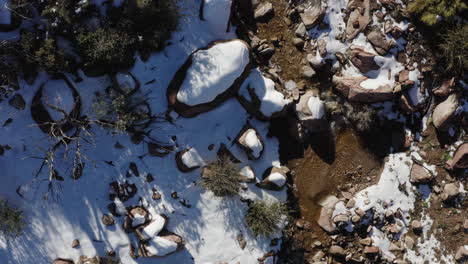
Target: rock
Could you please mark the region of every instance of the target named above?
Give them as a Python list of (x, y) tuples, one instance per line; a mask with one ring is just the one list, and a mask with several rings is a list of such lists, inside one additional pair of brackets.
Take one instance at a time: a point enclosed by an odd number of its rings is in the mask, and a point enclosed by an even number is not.
[(161, 257), (166, 256), (172, 254), (181, 249), (182, 249), (185, 243), (182, 237), (173, 233), (166, 232), (168, 233), (160, 236), (156, 236), (150, 239), (148, 243), (140, 243), (139, 248), (139, 252), (141, 256), (146, 258), (157, 257)]
[(421, 232), (423, 227), (422, 226), (421, 222), (417, 220), (413, 220), (411, 223), (411, 227), (413, 231), (415, 234), (419, 234)]
[(370, 246), (372, 243), (372, 239), (369, 237), (367, 237), (363, 239), (358, 240), (360, 241), (358, 242), (362, 245), (366, 246)]
[(247, 123), (239, 133), (236, 138), (236, 142), (244, 151), (246, 153), (249, 160), (256, 160), (260, 158), (264, 150), (264, 144), (260, 136), (254, 128)]
[(299, 23), (299, 25), (295, 32), (295, 34), (297, 37), (304, 38), (306, 36), (307, 32), (306, 28), (304, 24), (305, 23)]
[(316, 55), (310, 54), (309, 53), (306, 57), (306, 58), (309, 63), (314, 69), (318, 69), (322, 68), (325, 64), (325, 62), (324, 61), (319, 59)]
[[(251, 62), (251, 50), (249, 45), (245, 41), (238, 39), (223, 41), (216, 41), (203, 48), (195, 50), (178, 70), (168, 86), (166, 96), (168, 101), (169, 107), (183, 117), (188, 118), (193, 117), (205, 112), (212, 110), (230, 98), (236, 95), (241, 85), (250, 73), (252, 67)], [(226, 52), (232, 53), (232, 56), (225, 57)], [(212, 77), (216, 74), (216, 78)]]
[(370, 0), (365, 0), (362, 2), (363, 6), (358, 7), (351, 11), (346, 26), (346, 36), (347, 40), (351, 40), (353, 39), (361, 32), (367, 27), (372, 20), (372, 17), (370, 13)]
[(271, 2), (267, 2), (257, 7), (254, 13), (254, 18), (257, 20), (263, 20), (265, 19), (272, 14), (273, 14), (274, 11), (273, 6)]
[(385, 56), (384, 55), (391, 49), (392, 45), (389, 41), (387, 41), (386, 37), (380, 30), (376, 29), (370, 32), (367, 36), (368, 41), (370, 42), (379, 55)]
[(321, 250), (320, 250), (312, 256), (311, 260), (312, 260), (314, 264), (321, 261), (325, 256), (325, 252), (324, 252)]
[(322, 208), (320, 209), (319, 216), (317, 220), (317, 224), (323, 229), (327, 232), (331, 233), (335, 231), (336, 231), (336, 227), (334, 225), (332, 221), (333, 212), (335, 208), (336, 202), (337, 204), (339, 200), (334, 196), (329, 195), (323, 199), (319, 202)]
[(307, 30), (310, 29), (321, 21), (325, 12), (324, 8), (323, 10), (320, 3), (318, 4), (313, 6), (306, 10), (302, 13), (301, 12), (300, 17)]
[(456, 83), (454, 77), (450, 78), (452, 79), (444, 80), (440, 86), (433, 91), (435, 96), (444, 97), (448, 96), (454, 92), (453, 86), (454, 87)]
[(239, 244), (239, 247), (243, 250), (244, 250), (247, 244), (247, 242), (245, 240), (243, 235), (241, 234), (240, 233), (237, 237), (237, 240)]
[(319, 39), (318, 42), (318, 50), (321, 57), (325, 57), (327, 53), (327, 47), (326, 49), (327, 43), (325, 39)]
[(305, 43), (303, 39), (301, 38), (293, 38), (292, 43), (293, 41), (293, 44), (296, 48), (301, 49), (304, 47), (304, 43)]
[(433, 175), (426, 169), (422, 166), (416, 163), (414, 163), (411, 169), (410, 178), (410, 182), (414, 184), (418, 184), (427, 183), (431, 182), (433, 178)]
[(74, 261), (70, 259), (68, 259), (58, 258), (54, 260), (52, 264), (74, 264)]
[(347, 208), (349, 209), (354, 207), (356, 203), (356, 200), (353, 198), (351, 198), (346, 204), (346, 208)]
[(446, 165), (449, 170), (458, 169), (467, 169), (468, 167), (468, 143), (463, 143), (463, 144), (459, 146), (454, 155), (452, 159), (448, 160), (446, 163)]
[(239, 181), (244, 182), (250, 183), (255, 182), (256, 177), (255, 174), (255, 173), (251, 166), (247, 165), (246, 164), (239, 172), (241, 180)]
[(158, 157), (164, 157), (168, 155), (174, 148), (173, 146), (162, 146), (158, 144), (151, 142), (149, 142), (147, 146), (148, 146), (148, 151), (151, 156)]
[(337, 245), (333, 245), (329, 248), (328, 252), (330, 252), (328, 253), (334, 256), (340, 257), (344, 257), (346, 254), (345, 250), (341, 247)]
[(459, 194), (460, 193), (458, 184), (454, 183), (448, 183), (450, 184), (446, 184), (443, 189), (442, 198), (443, 201), (447, 201), (452, 199), (458, 196)]
[(366, 246), (364, 249), (363, 253), (367, 255), (377, 255), (381, 252), (380, 251), (379, 247), (375, 246)]
[(183, 150), (176, 153), (175, 157), (177, 166), (180, 171), (185, 173), (188, 172), (192, 171), (204, 165), (205, 163), (198, 153), (194, 148), (189, 148), (184, 150)]
[(468, 232), (468, 219), (465, 219), (463, 224), (464, 232)]
[(455, 255), (455, 260), (461, 263), (464, 261), (468, 260), (468, 245), (463, 245), (465, 246), (460, 246), (457, 251)]
[(264, 57), (268, 57), (274, 54), (275, 52), (275, 48), (271, 47), (268, 47), (259, 51), (259, 55), (263, 56)]
[(78, 239), (74, 239), (76, 240), (73, 240), (72, 244), (72, 248), (78, 248), (80, 245), (80, 241)]
[(413, 248), (415, 244), (415, 243), (414, 239), (407, 235), (407, 237), (406, 235), (404, 239), (404, 243), (406, 247), (406, 248), (410, 249), (414, 249)]
[(299, 120), (304, 127), (311, 132), (316, 132), (323, 131), (328, 129), (328, 125), (325, 114), (326, 114), (325, 105), (323, 101), (311, 91), (308, 91), (302, 96), (298, 102), (295, 107), (296, 114)]
[(302, 74), (305, 78), (309, 78), (309, 79), (313, 77), (313, 75), (314, 77), (316, 73), (315, 70), (311, 67), (306, 65), (302, 67)]
[(352, 223), (354, 223), (354, 224), (359, 222), (361, 219), (361, 217), (357, 215), (353, 215), (351, 218)]
[(287, 174), (289, 171), (289, 169), (285, 167), (271, 167), (265, 171), (263, 175), (263, 180), (255, 185), (259, 187), (260, 188), (271, 190), (276, 190), (274, 191), (280, 190), (286, 185), (287, 179)]
[(336, 215), (333, 219), (333, 221), (337, 226), (347, 222), (349, 221), (349, 217), (347, 215), (343, 214), (338, 214), (340, 215)]
[(393, 88), (387, 85), (383, 85), (378, 87), (374, 89), (365, 89), (360, 86), (360, 82), (361, 83), (369, 78), (364, 76), (354, 77), (344, 77), (333, 75), (332, 81), (334, 85), (334, 89), (340, 94), (347, 99), (352, 102), (356, 102), (369, 103), (385, 101), (393, 99), (394, 95)]
[(114, 218), (110, 215), (106, 214), (104, 214), (101, 219), (103, 224), (107, 226), (110, 226), (115, 224), (115, 222)]
[(9, 101), (10, 106), (14, 107), (15, 108), (18, 110), (24, 110), (26, 105), (26, 103), (21, 94), (15, 94)]
[(376, 55), (365, 51), (364, 48), (355, 45), (351, 45), (349, 54), (350, 52), (351, 61), (355, 67), (357, 67), (361, 73), (366, 73), (373, 70), (378, 70), (380, 67), (375, 61), (374, 59)]

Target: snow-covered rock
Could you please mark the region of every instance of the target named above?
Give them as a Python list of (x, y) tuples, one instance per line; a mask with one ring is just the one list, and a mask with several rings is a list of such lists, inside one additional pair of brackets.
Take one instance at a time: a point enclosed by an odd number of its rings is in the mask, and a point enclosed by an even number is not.
[(205, 163), (203, 159), (199, 154), (195, 148), (189, 148), (182, 151), (179, 151), (175, 156), (178, 169), (182, 172), (189, 172), (201, 167), (201, 166), (205, 165)]
[(323, 131), (327, 129), (327, 122), (325, 116), (326, 111), (324, 102), (312, 91), (308, 91), (302, 96), (298, 102), (295, 107), (296, 114), (300, 122), (311, 132)]
[(211, 110), (235, 94), (246, 77), (250, 69), (250, 49), (247, 43), (238, 39), (227, 41), (215, 42), (207, 46), (192, 53), (183, 66), (179, 69), (168, 87), (167, 96), (169, 104), (183, 117), (192, 117), (204, 112)]
[(243, 149), (250, 160), (256, 160), (260, 158), (262, 154), (264, 149), (264, 145), (262, 140), (257, 132), (253, 127), (249, 125), (245, 125), (244, 127), (238, 135), (236, 142), (239, 146)]
[(362, 87), (362, 83), (369, 79), (365, 76), (351, 77), (344, 77), (335, 75), (332, 79), (336, 91), (346, 98), (350, 101), (355, 102), (371, 103), (376, 102), (391, 100), (394, 96), (393, 89), (390, 85), (385, 84), (378, 87), (374, 89), (367, 89)]
[(449, 169), (467, 169), (468, 167), (468, 143), (463, 143), (463, 144), (459, 146), (454, 155), (453, 158), (447, 161), (446, 164)]
[(287, 174), (289, 171), (289, 169), (285, 167), (271, 167), (264, 172), (263, 176), (263, 180), (257, 184), (258, 187), (271, 190), (279, 190), (283, 188), (286, 184), (287, 180)]
[(240, 169), (239, 173), (241, 177), (241, 181), (251, 183), (249, 182), (254, 182), (256, 177), (255, 174), (254, 170), (248, 164)]
[(163, 236), (156, 236), (151, 239), (146, 243), (140, 244), (140, 254), (144, 257), (161, 257), (166, 256), (175, 252), (183, 246), (183, 240), (180, 236), (173, 234)]

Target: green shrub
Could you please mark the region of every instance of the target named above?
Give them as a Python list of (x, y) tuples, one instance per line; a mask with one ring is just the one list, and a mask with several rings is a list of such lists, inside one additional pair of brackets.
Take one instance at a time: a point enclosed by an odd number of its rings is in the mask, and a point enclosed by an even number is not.
[(443, 56), (442, 58), (446, 63), (448, 71), (452, 70), (458, 73), (463, 73), (468, 67), (468, 40), (467, 42), (468, 34), (468, 24), (448, 31), (447, 33), (443, 35), (442, 41), (439, 45), (439, 47), (442, 51)]
[(23, 212), (22, 211), (10, 206), (6, 200), (0, 197), (0, 232), (8, 236), (17, 236), (21, 234), (24, 228)]
[(205, 188), (213, 192), (217, 196), (223, 197), (225, 196), (236, 195), (239, 193), (240, 181), (240, 176), (238, 167), (228, 158), (221, 158), (215, 162), (211, 163), (204, 169), (205, 173), (202, 178), (201, 185)]
[(451, 21), (455, 16), (462, 13), (468, 6), (465, 0), (416, 0), (409, 4), (408, 11), (419, 16), (421, 21), (428, 25), (434, 25), (438, 23), (442, 19), (447, 21)]
[(280, 229), (280, 224), (283, 219), (288, 213), (287, 206), (283, 203), (279, 202), (275, 202), (268, 204), (263, 201), (256, 201), (251, 203), (247, 212), (245, 219), (247, 224), (256, 236), (260, 236), (269, 237)]

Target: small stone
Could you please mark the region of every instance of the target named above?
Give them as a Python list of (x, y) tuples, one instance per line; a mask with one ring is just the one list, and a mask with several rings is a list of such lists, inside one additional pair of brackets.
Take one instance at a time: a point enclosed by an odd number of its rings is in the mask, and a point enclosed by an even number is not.
[(109, 250), (106, 252), (107, 256), (111, 257), (115, 257), (116, 256), (116, 252), (113, 250)]
[(394, 217), (394, 212), (391, 210), (389, 210), (385, 212), (385, 216), (387, 220), (392, 220)]
[(417, 220), (413, 220), (411, 223), (411, 227), (413, 231), (415, 234), (419, 234), (422, 230), (422, 226), (421, 222)]
[(442, 199), (445, 201), (455, 198), (459, 193), (459, 189), (458, 184), (454, 183), (450, 183), (445, 185), (443, 191), (442, 195)]
[(72, 244), (72, 248), (78, 248), (80, 245), (80, 241), (78, 239), (74, 239), (76, 240), (73, 240)]
[(346, 208), (347, 208), (349, 209), (354, 207), (356, 203), (356, 200), (354, 199), (350, 199), (346, 204)]
[(344, 223), (348, 221), (349, 219), (347, 215), (343, 214), (338, 214), (340, 215), (336, 215), (333, 219), (334, 223), (337, 224)]
[(26, 103), (22, 96), (20, 94), (16, 94), (10, 99), (9, 103), (10, 105), (18, 110), (24, 110), (26, 105)]
[(355, 216), (352, 216), (351, 221), (354, 223), (356, 223), (360, 221), (361, 219), (361, 217), (357, 215), (353, 215)]
[(346, 254), (345, 250), (341, 247), (337, 245), (332, 245), (329, 249), (329, 254), (334, 255), (332, 256), (344, 257)]
[(173, 192), (172, 191), (171, 196), (173, 199), (178, 199), (179, 198), (177, 192)]
[(243, 250), (244, 250), (247, 244), (247, 242), (245, 240), (243, 235), (241, 234), (240, 233), (237, 237), (237, 240), (239, 244), (239, 247)]
[(58, 258), (54, 260), (53, 263), (54, 264), (74, 264), (74, 261), (70, 259), (69, 259)]
[(325, 256), (325, 252), (324, 252), (321, 250), (319, 250), (312, 258), (313, 263), (321, 261)]
[(107, 226), (110, 226), (115, 224), (115, 220), (114, 219), (111, 215), (105, 214), (104, 214), (101, 219), (103, 224)]
[(303, 76), (307, 78), (312, 78), (316, 74), (315, 70), (311, 67), (306, 65), (307, 66), (303, 66), (302, 69)]
[(465, 219), (464, 222), (463, 226), (464, 230), (464, 232), (468, 232), (468, 219)]
[(149, 172), (146, 176), (146, 182), (152, 182), (154, 179), (153, 175), (150, 173)]
[(268, 47), (264, 49), (259, 52), (260, 55), (265, 57), (273, 55), (275, 52), (275, 48), (271, 47)]
[(375, 255), (379, 254), (380, 250), (379, 247), (375, 246), (366, 246), (364, 249), (364, 254), (369, 255)]
[(355, 213), (361, 217), (362, 217), (366, 214), (365, 213), (362, 209), (358, 208), (355, 210)]
[(304, 43), (305, 43), (303, 39), (299, 38), (293, 38), (292, 43), (293, 41), (293, 44), (296, 48), (301, 49), (304, 47)]
[(305, 25), (302, 23), (301, 22), (295, 32), (295, 34), (296, 36), (301, 38), (305, 37), (307, 33)]
[(404, 240), (405, 246), (409, 249), (413, 249), (413, 248), (415, 244), (415, 243), (414, 239), (409, 236), (405, 236)]
[(358, 240), (360, 241), (358, 242), (362, 245), (366, 246), (370, 246), (372, 243), (372, 239), (369, 237), (367, 237), (363, 239)]

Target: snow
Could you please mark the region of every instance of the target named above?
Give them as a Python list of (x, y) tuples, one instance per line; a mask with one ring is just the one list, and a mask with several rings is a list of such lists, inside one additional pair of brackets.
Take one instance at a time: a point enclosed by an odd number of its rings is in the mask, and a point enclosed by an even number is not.
[(263, 146), (257, 135), (256, 131), (254, 129), (250, 129), (247, 133), (246, 137), (245, 138), (246, 145), (252, 150), (252, 154), (255, 158), (259, 158), (261, 153), (263, 149)]
[(192, 64), (188, 70), (185, 79), (182, 84), (177, 95), (178, 101), (191, 106), (211, 102), (219, 95), (228, 90), (237, 78), (240, 77), (250, 60), (248, 47), (240, 40), (226, 42), (217, 44), (206, 50), (200, 50), (193, 54)]
[(160, 256), (164, 256), (170, 253), (175, 251), (177, 248), (177, 244), (174, 242), (169, 240), (162, 237), (155, 237), (150, 240), (148, 246), (145, 248), (147, 249), (149, 254), (151, 255)]
[(116, 76), (117, 83), (119, 84), (121, 89), (126, 90), (133, 90), (136, 86), (136, 84), (134, 80), (131, 75), (124, 73), (117, 73)]
[(268, 180), (273, 183), (279, 187), (283, 187), (286, 182), (286, 179), (283, 174), (276, 172), (274, 173), (273, 173), (268, 176)]
[(205, 165), (205, 163), (203, 159), (196, 150), (197, 149), (191, 148), (188, 151), (183, 154), (181, 158), (183, 163), (184, 164), (189, 168), (198, 167), (196, 166), (201, 166)]
[(261, 75), (259, 69), (254, 69), (247, 78), (242, 85), (240, 89), (240, 94), (248, 100), (253, 101), (249, 93), (248, 89), (252, 89), (260, 101), (260, 112), (267, 117), (271, 117), (275, 113), (280, 112), (285, 106), (292, 101), (288, 99), (285, 99), (283, 94), (275, 89), (275, 84), (272, 80)]
[[(161, 123), (150, 134), (162, 142), (175, 146), (175, 151), (162, 159), (148, 156), (146, 146), (133, 144), (127, 134), (114, 134), (98, 126), (91, 126), (88, 142), (82, 142), (82, 153), (87, 159), (82, 178), (73, 181), (69, 176), (72, 159), (61, 147), (56, 158), (56, 168), (65, 180), (52, 183), (56, 193), (45, 200), (48, 188), (46, 171), (34, 177), (42, 161), (31, 157), (43, 157), (47, 149), (54, 143), (34, 123), (29, 110), (17, 110), (8, 105), (8, 99), (0, 102), (3, 121), (11, 117), (14, 121), (7, 126), (0, 128), (0, 145), (8, 144), (13, 148), (0, 157), (0, 166), (2, 170), (2, 183), (0, 187), (0, 194), (25, 212), (26, 225), (24, 234), (13, 241), (0, 238), (0, 263), (21, 263), (25, 264), (48, 263), (58, 257), (76, 260), (82, 255), (92, 256), (105, 254), (106, 250), (114, 250), (124, 264), (149, 263), (215, 263), (225, 261), (252, 264), (270, 250), (278, 251), (281, 245), (271, 247), (269, 239), (255, 237), (245, 224), (244, 215), (249, 207), (238, 198), (218, 198), (195, 183), (200, 180), (200, 169), (185, 174), (177, 170), (174, 153), (192, 147), (203, 160), (215, 160), (216, 153), (207, 149), (210, 144), (220, 144), (231, 145), (240, 128), (249, 121), (263, 140), (263, 154), (258, 160), (252, 161), (236, 145), (232, 149), (244, 165), (249, 165), (259, 175), (272, 166), (280, 166), (277, 138), (267, 136), (270, 124), (247, 118), (248, 114), (236, 99), (230, 99), (215, 109), (192, 118), (178, 118), (171, 123)], [(198, 19), (200, 1), (187, 0), (181, 2), (184, 12), (190, 12), (181, 22), (180, 30), (172, 35), (171, 44), (163, 52), (154, 54), (145, 62), (138, 58), (134, 66), (129, 70), (141, 84), (142, 93), (150, 93), (149, 102), (154, 114), (167, 112), (166, 88), (176, 72), (192, 52), (207, 45), (213, 41), (237, 38), (233, 32), (212, 32), (209, 24)], [(169, 215), (166, 229), (181, 236), (187, 244), (181, 251), (162, 258), (147, 260), (143, 258), (134, 259), (129, 256), (129, 246), (137, 243), (135, 234), (127, 234), (122, 226), (125, 217), (115, 217), (116, 224), (108, 228), (101, 223), (102, 214), (109, 214), (109, 184), (113, 181), (135, 183), (138, 189), (137, 195), (125, 202), (115, 199), (118, 212), (124, 215), (126, 207), (139, 205), (141, 197), (146, 209), (154, 216), (161, 214)], [(82, 98), (82, 115), (94, 116), (92, 97), (96, 91), (102, 91), (112, 84), (108, 76), (90, 78), (79, 71), (77, 77), (84, 79), (75, 85)], [(285, 201), (287, 197), (286, 190), (270, 191), (258, 188), (255, 184), (247, 184), (247, 190), (241, 190), (240, 196), (256, 201), (260, 199)], [(21, 79), (19, 93), (23, 96), (28, 106), (40, 85), (48, 80), (48, 76), (41, 72), (35, 84), (29, 85)], [(135, 162), (142, 176), (152, 172), (155, 179), (150, 185), (144, 177), (126, 176), (130, 162)], [(158, 237), (153, 244), (158, 252), (167, 252), (175, 246), (167, 241), (161, 242), (170, 245), (163, 251)], [(248, 244), (245, 250), (240, 249), (236, 237), (241, 232)], [(161, 199), (156, 201), (151, 200), (152, 188), (156, 188), (161, 195)], [(80, 249), (72, 250), (69, 246), (74, 239), (80, 239)], [(188, 208), (179, 203), (182, 198), (192, 206)], [(114, 149), (116, 141), (123, 145), (123, 149)], [(177, 192), (180, 199), (173, 199), (171, 192)], [(19, 197), (16, 192), (17, 186), (24, 198)], [(280, 231), (270, 239), (281, 237)], [(234, 58), (219, 58), (228, 62)], [(113, 161), (112, 167), (104, 161)], [(158, 81), (144, 85), (154, 79)], [(219, 250), (219, 245), (223, 245), (223, 250)]]
[(166, 220), (160, 215), (155, 215), (151, 223), (142, 230), (142, 232), (143, 236), (147, 239), (151, 238), (157, 235), (163, 228), (166, 222)]
[(74, 100), (71, 88), (67, 84), (64, 80), (48, 80), (44, 85), (42, 96), (42, 100), (53, 120), (59, 120), (65, 117), (62, 113), (52, 108), (46, 105), (51, 105), (59, 108), (64, 110), (65, 112), (69, 113), (72, 111), (74, 104)]
[(232, 1), (230, 0), (205, 0), (204, 3), (203, 15), (210, 28), (212, 32), (223, 33), (227, 31), (228, 27)]
[(321, 99), (315, 96), (311, 96), (308, 101), (308, 107), (312, 115), (315, 119), (321, 119), (325, 114), (325, 107), (324, 102), (320, 100)]
[(8, 0), (0, 0), (0, 25), (10, 25), (11, 23), (11, 11), (7, 9), (10, 3), (10, 1)]

